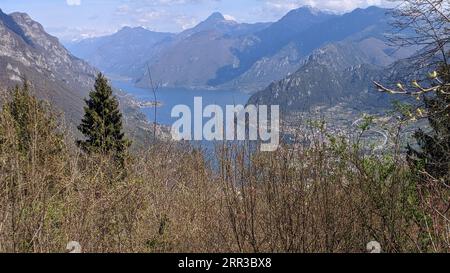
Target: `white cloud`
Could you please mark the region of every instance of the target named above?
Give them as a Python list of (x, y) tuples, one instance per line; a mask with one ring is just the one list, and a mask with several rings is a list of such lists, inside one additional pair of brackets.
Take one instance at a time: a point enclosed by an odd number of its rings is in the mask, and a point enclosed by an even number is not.
[(342, 13), (349, 12), (357, 8), (365, 8), (369, 6), (373, 6), (388, 7), (393, 5), (393, 0), (257, 0), (262, 4), (252, 9), (249, 10), (247, 16), (243, 15), (249, 21), (255, 22), (260, 21), (276, 21), (291, 10), (304, 6), (309, 6), (315, 9), (336, 13)]
[(379, 6), (383, 6), (393, 1), (385, 0), (264, 0), (266, 7), (282, 12), (286, 12), (293, 9), (303, 6), (309, 6), (323, 10), (338, 12), (347, 12), (355, 9), (356, 8), (362, 8), (374, 5)]
[(142, 26), (150, 30), (176, 32), (190, 28), (196, 25), (200, 20), (197, 16), (184, 11), (177, 6), (177, 4), (194, 4), (204, 0), (139, 0), (128, 0), (122, 2), (116, 9), (114, 15), (114, 19), (122, 25), (131, 26)]
[(226, 20), (233, 21), (237, 21), (237, 20), (234, 16), (227, 14), (225, 14), (223, 15)]
[(59, 38), (63, 43), (77, 41), (82, 39), (96, 37), (100, 36), (109, 35), (117, 31), (117, 28), (109, 28), (100, 29), (96, 28), (80, 27), (49, 27), (45, 29), (51, 34)]
[(72, 6), (77, 6), (81, 5), (81, 0), (66, 0), (67, 5)]
[(266, 22), (279, 20), (283, 16), (289, 11), (304, 6), (310, 6), (317, 9), (340, 13), (347, 12), (359, 7), (363, 8), (373, 5), (383, 6), (391, 0), (254, 0), (258, 3), (250, 5), (242, 1), (242, 4), (228, 6), (228, 1), (222, 0), (119, 0), (113, 16), (114, 25), (143, 26), (152, 30), (176, 32), (192, 27), (206, 18), (213, 11), (221, 11), (225, 13), (225, 18), (229, 20), (244, 22)]

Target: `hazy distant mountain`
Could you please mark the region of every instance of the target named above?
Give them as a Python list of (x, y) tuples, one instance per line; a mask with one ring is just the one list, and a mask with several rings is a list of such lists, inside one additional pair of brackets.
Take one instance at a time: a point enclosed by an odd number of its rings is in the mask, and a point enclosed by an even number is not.
[(180, 40), (187, 38), (192, 35), (202, 32), (209, 31), (215, 31), (220, 33), (224, 35), (235, 36), (233, 37), (251, 34), (261, 30), (265, 28), (271, 24), (269, 23), (257, 23), (255, 24), (239, 23), (235, 21), (227, 19), (219, 12), (214, 12), (216, 13), (211, 14), (207, 19), (201, 22), (193, 28), (186, 30), (177, 35), (177, 39)]
[(140, 27), (136, 28), (125, 27), (113, 35), (87, 39), (67, 44), (70, 51), (75, 55), (86, 60), (106, 73), (112, 75), (128, 77), (135, 79), (145, 79), (140, 85), (145, 85), (147, 77), (142, 76), (147, 72), (147, 64), (151, 64), (155, 80), (166, 85), (175, 86), (205, 86), (209, 79), (214, 78), (216, 70), (223, 66), (230, 64), (234, 59), (230, 49), (235, 45), (238, 37), (251, 34), (267, 27), (269, 23), (241, 24), (231, 20), (227, 20), (221, 13), (216, 12), (204, 21), (192, 28), (177, 34), (153, 32)]
[(140, 27), (133, 28), (125, 27), (113, 35), (87, 39), (72, 43), (67, 44), (68, 48), (74, 55), (83, 59), (106, 73), (134, 78), (140, 76), (144, 73), (144, 69), (146, 62), (150, 61), (158, 54), (160, 49), (172, 42), (174, 34), (154, 32)]
[(354, 107), (365, 109), (373, 107), (387, 106), (389, 102), (388, 97), (376, 91), (373, 82), (374, 80), (381, 81), (391, 79), (406, 67), (398, 60), (410, 56), (414, 51), (405, 49), (392, 53), (392, 49), (383, 42), (374, 38), (368, 38), (358, 42), (352, 41), (346, 41), (330, 44), (314, 51), (301, 68), (291, 75), (282, 80), (273, 83), (262, 91), (258, 92), (251, 97), (249, 102), (257, 104), (271, 104), (280, 105), (285, 112), (306, 111), (315, 106), (326, 106), (331, 107), (339, 103), (346, 103)]
[[(174, 38), (176, 42), (164, 50), (152, 64), (150, 68), (154, 79), (159, 82), (164, 86), (205, 87), (210, 79), (213, 79), (220, 68), (228, 65), (232, 66), (239, 65), (238, 60), (233, 54), (233, 50), (240, 42), (241, 37), (254, 33), (268, 26), (268, 24), (241, 24), (231, 20), (227, 20), (221, 13), (214, 13), (208, 18), (193, 28), (185, 31), (179, 34)], [(149, 81), (146, 73), (139, 82), (139, 86), (147, 86)]]
[[(227, 19), (220, 13), (214, 13), (208, 18), (194, 27), (176, 35), (158, 36), (160, 40), (143, 36), (141, 40), (133, 37), (138, 35), (129, 29), (125, 29), (114, 35), (99, 40), (108, 39), (107, 48), (112, 50), (89, 50), (92, 44), (89, 40), (81, 42), (92, 56), (86, 58), (107, 72), (136, 77), (138, 86), (145, 87), (149, 85), (146, 64), (149, 63), (154, 81), (168, 87), (189, 87), (227, 89), (237, 89), (250, 93), (262, 90), (274, 81), (278, 81), (294, 73), (308, 63), (310, 55), (318, 49), (334, 44), (339, 47), (348, 47), (357, 49), (361, 61), (352, 65), (363, 65), (386, 66), (399, 59), (409, 55), (411, 51), (396, 51), (387, 45), (385, 34), (390, 28), (388, 10), (376, 7), (360, 9), (341, 15), (332, 14), (306, 7), (291, 11), (278, 21), (271, 24), (243, 24)], [(128, 32), (127, 38), (120, 40), (133, 41), (120, 46), (114, 46), (117, 37), (123, 36), (122, 32)], [(334, 58), (352, 58), (351, 54), (338, 55)], [(139, 48), (135, 52), (128, 47)]]
[[(221, 89), (237, 89), (251, 93), (263, 89), (271, 83), (281, 79), (297, 71), (307, 60), (309, 55), (315, 50), (331, 43), (342, 42), (352, 43), (363, 51), (367, 56), (365, 63), (382, 66), (387, 65), (409, 54), (404, 52), (399, 53), (386, 45), (385, 33), (390, 29), (388, 10), (376, 7), (370, 7), (366, 9), (358, 9), (343, 15), (336, 15), (323, 12), (307, 7), (303, 7), (292, 11), (276, 22), (259, 29), (227, 20), (219, 13), (214, 14), (194, 28), (186, 31), (176, 37), (177, 42), (159, 56), (151, 67), (154, 78), (165, 86), (202, 87), (210, 86)], [(140, 81), (141, 86), (147, 86), (147, 76)]]
[[(277, 53), (300, 32), (316, 24), (334, 17), (335, 16), (308, 8), (301, 8), (290, 12), (275, 24), (241, 24), (230, 20), (226, 20), (222, 14), (215, 13), (195, 27), (185, 31), (176, 37), (181, 41), (161, 55), (151, 68), (154, 78), (166, 86), (208, 87), (239, 88), (246, 86), (241, 83), (225, 85), (230, 81), (249, 70), (255, 63), (263, 58)], [(270, 76), (265, 78), (265, 84), (259, 83), (259, 87), (265, 86), (273, 80), (281, 78), (292, 70), (280, 68), (276, 70), (272, 65), (271, 71), (266, 71)], [(295, 62), (295, 68), (298, 68), (299, 58), (295, 54), (289, 56), (291, 62)], [(139, 84), (143, 86), (147, 85), (146, 75)], [(284, 56), (274, 65), (278, 66), (285, 61)], [(254, 83), (255, 77), (249, 77), (248, 80)], [(254, 72), (261, 76), (261, 70)]]
[[(72, 125), (77, 125), (81, 119), (83, 113), (84, 99), (93, 87), (95, 74), (97, 70), (85, 62), (73, 56), (59, 43), (58, 39), (46, 33), (42, 26), (23, 13), (14, 13), (7, 15), (0, 10), (0, 92), (4, 92), (8, 89), (18, 84), (22, 84), (24, 77), (30, 82), (32, 91), (40, 98), (45, 99), (52, 103), (52, 106), (64, 112), (65, 116)], [(133, 131), (137, 133), (146, 126), (145, 118), (131, 103), (126, 97), (120, 97), (122, 109), (125, 113), (125, 122), (128, 127), (137, 127)]]
[(242, 79), (235, 82), (236, 87), (240, 87), (243, 83), (263, 80), (264, 83), (257, 84), (261, 87), (264, 87), (272, 81), (288, 74), (292, 69), (285, 69), (292, 63), (297, 69), (300, 62), (301, 55), (307, 54), (299, 54), (296, 48), (290, 48), (288, 44), (301, 38), (301, 33), (312, 27), (313, 25), (321, 23), (336, 17), (336, 15), (326, 13), (307, 7), (302, 7), (291, 11), (278, 21), (251, 36), (245, 37), (240, 46), (235, 49), (234, 53), (239, 62), (239, 66), (226, 66), (221, 68), (217, 73), (216, 78), (209, 81), (210, 85), (219, 85), (230, 81), (243, 75)]
[[(229, 20), (219, 13), (214, 13), (208, 18), (193, 28), (180, 33), (174, 38), (176, 42), (165, 50), (151, 66), (152, 76), (164, 86), (203, 87), (212, 86), (216, 87), (227, 82), (252, 67), (253, 64), (265, 56), (270, 56), (280, 51), (298, 33), (314, 24), (333, 18), (335, 16), (307, 8), (302, 8), (290, 12), (278, 22), (274, 23), (244, 24)], [(137, 84), (144, 86), (148, 85), (148, 78), (145, 74)], [(275, 76), (273, 80), (278, 79), (287, 74), (290, 70), (279, 69), (281, 76)], [(291, 61), (298, 64), (298, 57)], [(266, 84), (272, 81), (267, 79)], [(271, 75), (276, 74), (273, 70)]]
[[(369, 59), (368, 63), (378, 64), (382, 61), (386, 64), (400, 57), (395, 54), (387, 58), (387, 48), (384, 34), (390, 28), (389, 23), (390, 18), (385, 8), (370, 7), (366, 9), (357, 9), (341, 16), (324, 14), (310, 9), (304, 8), (291, 12), (278, 22), (263, 31), (268, 37), (273, 36), (278, 32), (284, 33), (293, 33), (292, 35), (284, 34), (284, 43), (277, 43), (279, 49), (268, 54), (269, 49), (265, 49), (266, 54), (260, 53), (260, 48), (270, 48), (270, 45), (258, 44), (247, 48), (237, 53), (242, 63), (251, 63), (251, 67), (247, 69), (242, 66), (238, 69), (222, 68), (218, 74), (218, 78), (227, 74), (237, 77), (224, 85), (236, 88), (242, 88), (249, 91), (254, 91), (262, 89), (274, 81), (282, 79), (287, 75), (293, 73), (303, 65), (307, 57), (315, 50), (327, 44), (342, 41), (352, 41), (356, 42), (365, 41), (361, 46), (363, 50), (371, 51), (371, 55), (374, 59), (372, 63)], [(310, 23), (307, 27), (303, 25), (294, 32), (290, 24), (296, 16), (308, 19)], [(259, 59), (254, 55), (263, 57)], [(256, 58), (256, 62), (252, 63)]]

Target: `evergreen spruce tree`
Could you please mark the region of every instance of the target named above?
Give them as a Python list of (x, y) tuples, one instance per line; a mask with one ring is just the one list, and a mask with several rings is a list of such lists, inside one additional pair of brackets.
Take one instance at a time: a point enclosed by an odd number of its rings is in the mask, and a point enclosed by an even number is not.
[(8, 110), (15, 122), (15, 126), (18, 138), (18, 144), (19, 148), (23, 153), (27, 152), (30, 145), (32, 132), (30, 131), (31, 115), (33, 108), (37, 106), (37, 100), (30, 95), (28, 82), (25, 80), (22, 87), (16, 86), (13, 90), (12, 95), (12, 99), (7, 105), (6, 111)]
[(111, 154), (123, 162), (127, 149), (130, 145), (130, 141), (126, 139), (123, 132), (122, 115), (119, 109), (119, 104), (117, 98), (112, 93), (112, 89), (104, 75), (99, 73), (96, 79), (94, 89), (89, 95), (89, 99), (85, 100), (86, 104), (84, 117), (81, 123), (78, 127), (79, 131), (85, 136), (85, 139), (77, 141), (78, 146), (87, 153)]
[[(0, 148), (3, 143), (8, 142), (7, 139), (14, 144), (9, 148), (19, 151), (24, 158), (32, 159), (36, 162), (39, 160), (45, 160), (60, 153), (62, 149), (63, 138), (58, 121), (58, 116), (54, 112), (46, 101), (39, 100), (30, 93), (30, 86), (25, 79), (23, 86), (17, 86), (12, 90), (10, 99), (6, 101), (0, 113)], [(13, 134), (8, 136), (8, 132)]]
[(418, 149), (408, 146), (408, 157), (410, 162), (416, 167), (427, 172), (435, 178), (446, 180), (449, 185), (450, 173), (450, 87), (446, 86), (450, 83), (450, 66), (446, 65), (442, 65), (438, 73), (440, 81), (440, 87), (434, 96), (429, 98), (424, 98), (425, 108), (428, 113), (428, 121), (432, 132), (427, 133), (420, 129), (416, 132), (414, 136), (417, 141)]

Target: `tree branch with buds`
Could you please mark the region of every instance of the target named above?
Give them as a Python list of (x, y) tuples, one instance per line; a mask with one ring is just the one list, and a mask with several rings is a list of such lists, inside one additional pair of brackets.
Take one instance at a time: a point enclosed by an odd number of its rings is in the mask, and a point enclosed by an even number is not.
[(445, 91), (445, 88), (449, 88), (450, 84), (444, 82), (438, 78), (438, 73), (435, 71), (431, 73), (430, 72), (429, 77), (437, 82), (438, 84), (434, 86), (427, 88), (422, 87), (417, 81), (412, 81), (412, 85), (416, 90), (414, 91), (406, 89), (402, 83), (397, 83), (397, 89), (394, 89), (386, 87), (377, 81), (373, 81), (378, 90), (378, 91), (393, 94), (403, 94), (417, 97), (431, 92), (440, 92), (446, 95), (450, 95), (450, 93)]

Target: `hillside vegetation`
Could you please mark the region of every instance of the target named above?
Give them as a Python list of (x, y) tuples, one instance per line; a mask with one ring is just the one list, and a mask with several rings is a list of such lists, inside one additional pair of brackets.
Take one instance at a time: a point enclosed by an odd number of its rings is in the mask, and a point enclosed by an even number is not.
[(441, 180), (415, 175), (400, 152), (400, 140), (396, 139), (396, 148), (382, 155), (364, 152), (358, 139), (349, 140), (344, 136), (329, 136), (323, 126), (311, 127), (311, 133), (298, 136), (309, 145), (284, 146), (274, 153), (251, 153), (244, 147), (222, 146), (217, 148), (218, 167), (211, 168), (202, 152), (187, 145), (164, 142), (156, 143), (144, 151), (132, 154), (122, 168), (118, 168), (112, 157), (81, 152), (70, 133), (61, 125), (48, 104), (29, 95), (26, 87), (13, 89), (5, 99), (0, 122), (0, 252), (64, 252), (68, 241), (79, 241), (85, 252), (364, 252), (367, 242), (374, 240), (380, 242), (384, 252), (446, 252), (450, 251), (449, 186)]

